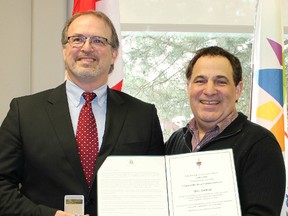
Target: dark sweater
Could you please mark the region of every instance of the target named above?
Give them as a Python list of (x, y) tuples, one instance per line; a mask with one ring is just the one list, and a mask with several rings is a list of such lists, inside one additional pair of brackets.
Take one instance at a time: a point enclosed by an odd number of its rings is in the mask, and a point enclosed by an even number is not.
[[(249, 121), (245, 115), (239, 112), (239, 115), (225, 130), (202, 147), (199, 151), (207, 151), (225, 149), (231, 148), (233, 150), (238, 186), (241, 208), (243, 216), (279, 216), (282, 208), (285, 192), (285, 168), (283, 156), (279, 145), (276, 139), (270, 131), (260, 126)], [(166, 143), (166, 154), (168, 155), (192, 152), (191, 143), (192, 135), (188, 128), (184, 127), (173, 133)]]

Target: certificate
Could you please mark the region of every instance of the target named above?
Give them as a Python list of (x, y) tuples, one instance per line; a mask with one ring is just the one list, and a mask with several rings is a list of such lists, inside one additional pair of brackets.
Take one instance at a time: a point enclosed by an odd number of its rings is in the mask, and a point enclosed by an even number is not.
[(98, 216), (150, 216), (155, 215), (168, 216), (167, 188), (166, 185), (165, 160), (163, 156), (153, 156), (149, 157), (145, 156), (109, 156), (100, 168), (98, 172), (98, 178), (97, 182), (98, 186)]
[(241, 211), (239, 201), (237, 182), (234, 165), (232, 150), (228, 150), (210, 151), (178, 155), (166, 157), (167, 177), (167, 181), (169, 201), (170, 216), (192, 215), (203, 216), (222, 216), (226, 215), (241, 216)]
[(200, 216), (220, 216), (231, 215), (236, 216), (241, 214), (235, 170), (232, 149), (192, 153), (166, 156), (109, 156), (100, 168), (98, 172), (98, 215), (101, 216), (136, 216), (148, 215), (175, 216), (191, 215)]

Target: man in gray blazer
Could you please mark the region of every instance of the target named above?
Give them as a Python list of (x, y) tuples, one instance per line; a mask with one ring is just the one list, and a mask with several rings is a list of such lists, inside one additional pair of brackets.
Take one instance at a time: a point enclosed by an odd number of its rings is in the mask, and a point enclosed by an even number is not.
[[(0, 128), (0, 215), (35, 216), (65, 216), (74, 215), (63, 211), (65, 195), (85, 195), (85, 214), (97, 216), (97, 171), (108, 155), (164, 155), (163, 137), (156, 109), (154, 105), (143, 102), (124, 93), (110, 89), (107, 85), (108, 75), (113, 69), (113, 65), (118, 54), (119, 42), (116, 32), (109, 18), (101, 12), (90, 11), (74, 15), (66, 24), (62, 33), (63, 54), (67, 73), (67, 81), (55, 88), (32, 95), (13, 99), (10, 105), (10, 109)], [(91, 185), (87, 183), (82, 167), (75, 137), (77, 132), (77, 126), (80, 110), (84, 103), (83, 92), (94, 92), (97, 96), (92, 102), (92, 107), (96, 122), (98, 134), (99, 150), (96, 160)]]

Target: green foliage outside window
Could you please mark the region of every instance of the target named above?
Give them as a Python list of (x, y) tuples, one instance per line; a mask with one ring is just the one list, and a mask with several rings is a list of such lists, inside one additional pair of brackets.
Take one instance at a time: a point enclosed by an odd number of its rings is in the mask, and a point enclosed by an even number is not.
[[(122, 32), (122, 43), (124, 68), (124, 78), (123, 91), (128, 93), (142, 100), (155, 104), (157, 108), (162, 127), (165, 140), (177, 129), (185, 125), (192, 117), (187, 94), (185, 72), (188, 63), (193, 56), (195, 51), (203, 47), (215, 45), (222, 47), (234, 54), (239, 58), (242, 64), (244, 87), (241, 97), (237, 105), (237, 109), (249, 117), (250, 107), (250, 97), (252, 72), (251, 63), (251, 54), (253, 39), (251, 34), (227, 34), (207, 33), (151, 32)], [(286, 61), (287, 66), (287, 56)]]

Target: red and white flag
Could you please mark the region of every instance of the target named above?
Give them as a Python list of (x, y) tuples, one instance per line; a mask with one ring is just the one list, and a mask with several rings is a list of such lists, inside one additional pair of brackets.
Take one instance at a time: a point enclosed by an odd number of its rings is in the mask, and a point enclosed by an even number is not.
[(110, 75), (109, 76), (108, 85), (113, 89), (121, 91), (122, 90), (123, 80), (123, 71), (122, 54), (122, 50), (120, 26), (120, 19), (119, 0), (74, 0), (74, 5), (72, 14), (89, 10), (95, 10), (100, 11), (106, 14), (111, 20), (116, 30), (119, 39), (120, 45), (118, 56), (114, 64), (114, 69)]

